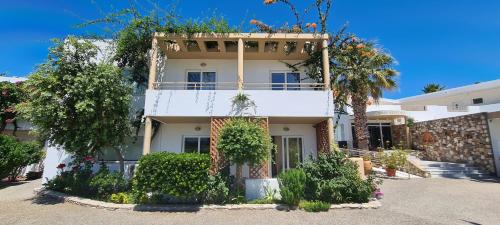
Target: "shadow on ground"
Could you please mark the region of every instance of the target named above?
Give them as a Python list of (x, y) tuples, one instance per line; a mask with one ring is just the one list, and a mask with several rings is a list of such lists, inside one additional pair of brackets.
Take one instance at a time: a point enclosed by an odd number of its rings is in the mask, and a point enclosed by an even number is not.
[(493, 175), (462, 175), (458, 176), (451, 174), (444, 174), (446, 175), (441, 175), (442, 178), (455, 179), (459, 180), (460, 179), (465, 179), (476, 182), (489, 183), (500, 183), (500, 178)]
[(29, 182), (27, 181), (22, 181), (10, 182), (5, 180), (1, 180), (0, 183), (0, 190), (8, 187), (20, 185), (27, 183)]

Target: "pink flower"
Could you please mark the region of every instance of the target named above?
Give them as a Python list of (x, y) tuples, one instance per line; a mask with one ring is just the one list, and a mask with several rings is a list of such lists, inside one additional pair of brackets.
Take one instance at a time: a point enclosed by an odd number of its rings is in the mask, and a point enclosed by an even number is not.
[(95, 159), (91, 156), (87, 156), (82, 159), (87, 162), (92, 161)]
[(61, 170), (65, 168), (66, 166), (66, 164), (62, 163), (61, 163), (55, 168), (60, 169), (61, 169)]

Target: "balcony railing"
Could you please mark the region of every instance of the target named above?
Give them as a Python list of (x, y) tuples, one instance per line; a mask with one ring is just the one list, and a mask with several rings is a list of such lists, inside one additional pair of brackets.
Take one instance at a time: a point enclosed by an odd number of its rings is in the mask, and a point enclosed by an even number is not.
[[(154, 82), (154, 89), (159, 90), (238, 90), (238, 84), (234, 82)], [(243, 83), (243, 90), (275, 90), (298, 91), (302, 90), (313, 91), (318, 91), (325, 90), (325, 85), (322, 83)]]

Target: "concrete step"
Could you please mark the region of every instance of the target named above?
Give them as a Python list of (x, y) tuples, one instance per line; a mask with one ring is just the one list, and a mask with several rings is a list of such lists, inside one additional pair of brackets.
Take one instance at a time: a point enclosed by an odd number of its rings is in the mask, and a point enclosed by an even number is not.
[(422, 168), (430, 173), (432, 178), (437, 178), (441, 177), (446, 178), (468, 178), (473, 177), (478, 178), (485, 177), (489, 177), (489, 174), (479, 169), (479, 168), (462, 163), (441, 162), (433, 161), (425, 161), (421, 160), (420, 165)]

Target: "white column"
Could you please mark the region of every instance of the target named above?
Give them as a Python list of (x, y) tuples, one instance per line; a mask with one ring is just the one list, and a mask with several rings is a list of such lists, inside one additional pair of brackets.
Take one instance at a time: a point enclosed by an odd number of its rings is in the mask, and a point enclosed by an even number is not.
[(238, 39), (238, 52), (237, 67), (238, 85), (238, 90), (242, 90), (243, 89), (244, 73), (243, 62), (244, 58), (243, 56), (244, 50), (244, 46), (242, 38)]
[(151, 57), (150, 68), (149, 72), (148, 85), (148, 89), (153, 89), (154, 83), (156, 81), (157, 71), (157, 59), (158, 49), (157, 40), (154, 36), (152, 42)]
[(152, 128), (152, 121), (150, 117), (146, 117), (144, 129), (144, 133), (143, 150), (143, 155), (146, 155), (150, 153), (151, 144)]
[(328, 46), (328, 42), (327, 40), (323, 40), (322, 45), (322, 59), (323, 71), (323, 75), (325, 88), (327, 91), (330, 87), (330, 68), (329, 61)]

